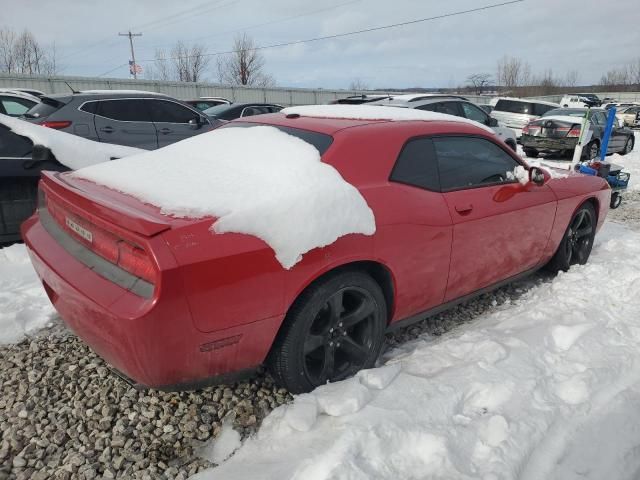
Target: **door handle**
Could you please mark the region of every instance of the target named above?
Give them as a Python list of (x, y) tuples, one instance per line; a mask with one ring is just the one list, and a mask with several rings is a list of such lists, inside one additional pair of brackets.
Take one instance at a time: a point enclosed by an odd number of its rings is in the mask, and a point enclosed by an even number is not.
[(172, 133), (172, 130), (168, 128), (164, 128), (159, 130), (159, 132), (162, 134), (168, 134)]
[(470, 214), (473, 209), (473, 205), (471, 204), (465, 204), (461, 205), (457, 205), (455, 206), (455, 210), (461, 215), (465, 215)]
[(106, 133), (113, 133), (114, 129), (114, 128), (110, 126), (108, 126), (100, 128), (100, 131)]

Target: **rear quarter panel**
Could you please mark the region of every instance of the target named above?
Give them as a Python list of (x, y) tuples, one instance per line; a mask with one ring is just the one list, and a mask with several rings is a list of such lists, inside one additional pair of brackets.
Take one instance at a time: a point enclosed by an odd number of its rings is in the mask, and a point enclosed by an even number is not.
[(556, 216), (544, 257), (545, 262), (553, 256), (559, 245), (573, 215), (584, 202), (589, 201), (593, 202), (596, 210), (597, 220), (597, 231), (601, 228), (605, 221), (609, 208), (611, 190), (606, 181), (602, 178), (594, 176), (568, 172), (568, 176), (564, 178), (553, 178), (548, 184), (557, 196), (558, 204)]

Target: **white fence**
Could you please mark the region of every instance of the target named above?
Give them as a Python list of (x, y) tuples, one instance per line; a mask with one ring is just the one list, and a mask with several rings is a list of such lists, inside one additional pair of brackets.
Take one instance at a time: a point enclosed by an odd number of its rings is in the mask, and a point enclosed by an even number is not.
[[(286, 106), (312, 104), (324, 104), (336, 99), (363, 93), (379, 94), (394, 92), (312, 89), (288, 88), (261, 88), (230, 86), (208, 83), (168, 82), (164, 81), (119, 79), (86, 77), (21, 75), (15, 74), (0, 74), (0, 88), (31, 88), (50, 93), (66, 93), (70, 91), (68, 84), (75, 90), (119, 89), (152, 91), (169, 95), (182, 100), (207, 96), (220, 96), (236, 102), (263, 102), (274, 103)], [(600, 98), (610, 97), (620, 101), (640, 101), (640, 92), (598, 92)], [(477, 104), (487, 104), (491, 100), (491, 96), (463, 95)], [(562, 95), (554, 95), (533, 98), (555, 102), (560, 102)]]

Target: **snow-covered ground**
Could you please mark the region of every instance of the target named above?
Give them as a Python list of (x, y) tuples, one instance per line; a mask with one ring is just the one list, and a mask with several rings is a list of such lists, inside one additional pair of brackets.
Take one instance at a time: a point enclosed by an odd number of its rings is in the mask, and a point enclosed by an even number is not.
[(319, 388), (270, 413), (256, 437), (249, 439), (225, 464), (192, 478), (203, 479), (394, 479), (422, 478), (541, 479), (636, 479), (640, 474), (640, 287), (640, 234), (615, 223), (607, 223), (598, 237), (590, 262), (528, 291), (518, 302), (481, 317), (466, 327), (438, 338), (424, 337), (389, 353), (382, 367), (363, 372), (355, 378)]
[(0, 345), (17, 342), (21, 340), (28, 334), (34, 333), (50, 323), (55, 316), (55, 311), (50, 303), (32, 266), (24, 245), (14, 245), (0, 249)]

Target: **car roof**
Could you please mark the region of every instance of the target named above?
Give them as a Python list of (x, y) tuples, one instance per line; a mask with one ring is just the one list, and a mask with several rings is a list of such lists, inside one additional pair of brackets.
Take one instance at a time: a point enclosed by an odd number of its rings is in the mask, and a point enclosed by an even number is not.
[(514, 101), (526, 103), (534, 103), (547, 105), (556, 107), (560, 107), (561, 106), (557, 103), (534, 99), (521, 98), (513, 97), (498, 97), (495, 99), (496, 101), (505, 100)]
[(96, 99), (130, 98), (159, 98), (174, 99), (171, 97), (164, 94), (153, 92), (133, 90), (89, 90), (85, 91), (62, 93), (46, 95), (45, 98), (59, 99), (66, 98), (77, 98), (85, 100)]
[(28, 93), (17, 90), (11, 89), (0, 89), (0, 95), (5, 96), (10, 96), (24, 99), (32, 101), (36, 103), (40, 103), (42, 101), (37, 97)]
[[(253, 116), (232, 120), (232, 122), (243, 122), (261, 124), (267, 124), (291, 127), (332, 135), (342, 130), (353, 128), (357, 128), (388, 123), (396, 125), (412, 125), (428, 123), (438, 129), (445, 127), (455, 130), (459, 128), (463, 131), (469, 132), (468, 127), (475, 133), (481, 132), (485, 135), (492, 134), (491, 130), (462, 118), (453, 116), (446, 120), (438, 119), (427, 119), (393, 120), (372, 118), (368, 119), (358, 118), (305, 116), (304, 114), (290, 114), (280, 112), (276, 113)], [(345, 106), (336, 105), (336, 109), (341, 109)], [(368, 106), (362, 106), (366, 109), (373, 108)], [(432, 112), (421, 112), (427, 114)]]
[(408, 104), (413, 104), (418, 102), (431, 103), (444, 100), (461, 100), (468, 101), (465, 97), (457, 95), (443, 94), (405, 94), (401, 95), (392, 95), (370, 103), (372, 105), (401, 105), (408, 106)]

